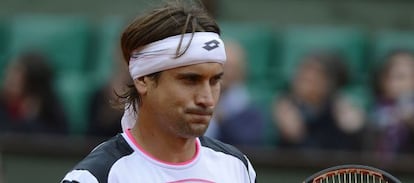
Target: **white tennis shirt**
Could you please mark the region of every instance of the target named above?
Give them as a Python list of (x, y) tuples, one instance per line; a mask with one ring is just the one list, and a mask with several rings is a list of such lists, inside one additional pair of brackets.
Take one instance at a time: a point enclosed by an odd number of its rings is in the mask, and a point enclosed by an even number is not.
[(128, 131), (114, 137), (98, 146), (72, 170), (65, 176), (61, 183), (256, 183), (256, 174), (247, 157), (234, 147), (216, 140), (205, 137), (196, 138), (196, 154), (192, 159), (186, 162), (173, 164), (158, 160), (143, 150)]

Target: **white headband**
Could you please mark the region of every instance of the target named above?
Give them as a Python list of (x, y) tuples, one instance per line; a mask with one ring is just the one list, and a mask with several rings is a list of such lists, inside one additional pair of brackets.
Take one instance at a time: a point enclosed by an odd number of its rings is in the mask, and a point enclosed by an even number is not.
[[(218, 34), (210, 32), (197, 32), (195, 33), (188, 33), (181, 35), (172, 36), (152, 43), (147, 45), (141, 50), (132, 53), (129, 63), (129, 71), (133, 79), (137, 79), (137, 78), (161, 71), (179, 67), (202, 63), (213, 62), (224, 64), (226, 60), (226, 56), (224, 44)], [(132, 109), (131, 105), (128, 109), (126, 106), (121, 122), (122, 128), (124, 131), (133, 127), (135, 124), (137, 117), (136, 113)], [(182, 56), (176, 58), (176, 51), (182, 37), (182, 41), (180, 51), (184, 51), (186, 47), (190, 44), (188, 48)]]
[[(212, 62), (224, 63), (226, 60), (226, 55), (224, 45), (218, 34), (210, 32), (197, 32), (195, 33), (187, 33), (183, 35), (177, 35), (160, 40), (147, 45), (141, 50), (137, 52), (133, 52), (129, 62), (129, 70), (132, 78), (135, 79), (150, 74), (169, 69), (201, 63)], [(186, 52), (180, 57), (176, 58), (176, 51), (182, 37), (181, 52), (190, 44)]]

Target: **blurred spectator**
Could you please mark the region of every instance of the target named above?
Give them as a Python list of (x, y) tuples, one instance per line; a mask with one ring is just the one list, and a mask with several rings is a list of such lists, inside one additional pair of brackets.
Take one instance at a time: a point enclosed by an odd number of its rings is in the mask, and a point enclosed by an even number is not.
[(106, 137), (110, 137), (114, 136), (122, 131), (120, 123), (123, 113), (123, 106), (122, 110), (118, 109), (111, 101), (115, 99), (115, 95), (127, 82), (132, 83), (132, 80), (128, 73), (128, 71), (123, 63), (119, 61), (114, 69), (116, 70), (113, 72), (109, 81), (101, 87), (96, 90), (92, 96), (91, 106), (89, 107), (90, 111), (90, 117), (88, 127), (87, 134), (93, 136)]
[(289, 92), (279, 98), (274, 102), (273, 113), (273, 117), (280, 135), (280, 146), (284, 147), (299, 148), (338, 149), (356, 149), (360, 147), (358, 136), (364, 124), (364, 114), (362, 110), (354, 108), (351, 101), (346, 98), (339, 95), (339, 89), (347, 83), (347, 72), (343, 58), (338, 55), (325, 52), (315, 52), (305, 56), (297, 69), (292, 81)]
[(1, 90), (0, 99), (0, 121), (3, 131), (7, 131), (25, 133), (67, 133), (67, 120), (61, 104), (53, 89), (54, 74), (48, 63), (50, 63), (44, 55), (36, 52), (26, 52), (21, 55), (15, 60), (11, 61), (6, 71), (5, 76), (4, 84)]
[(252, 146), (263, 145), (264, 137), (264, 117), (262, 112), (254, 103), (251, 99), (250, 94), (245, 83), (245, 52), (239, 44), (235, 42), (226, 42), (227, 61), (224, 67), (224, 74), (222, 86), (222, 93), (218, 104), (217, 105), (214, 118), (210, 125), (207, 135), (214, 136), (223, 141), (224, 142), (235, 145), (241, 145)]
[(385, 62), (380, 67), (377, 71), (375, 79), (375, 95), (376, 99), (374, 108), (373, 109), (372, 122), (378, 127), (379, 133), (376, 142), (376, 149), (388, 156), (392, 156), (399, 152), (414, 152), (414, 56), (412, 52), (403, 50), (399, 50), (390, 53), (386, 58)]

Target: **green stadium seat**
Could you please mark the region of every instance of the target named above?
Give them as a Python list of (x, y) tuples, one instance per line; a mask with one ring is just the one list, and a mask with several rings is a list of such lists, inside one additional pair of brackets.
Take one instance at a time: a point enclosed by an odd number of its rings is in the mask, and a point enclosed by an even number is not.
[(261, 108), (265, 116), (266, 124), (266, 129), (263, 135), (264, 141), (267, 145), (274, 145), (277, 138), (276, 137), (271, 118), (271, 103), (276, 90), (280, 87), (277, 78), (273, 78), (272, 71), (272, 67), (279, 67), (279, 63), (277, 59), (275, 59), (279, 52), (275, 52), (277, 44), (277, 39), (276, 35), (271, 28), (266, 26), (252, 23), (233, 23), (223, 22), (219, 24), (222, 31), (222, 36), (224, 40), (233, 40), (239, 42), (243, 47), (246, 52), (247, 84), (249, 90), (251, 94), (252, 98), (256, 105)]
[(274, 88), (272, 84), (272, 80), (269, 68), (274, 64), (274, 49), (276, 38), (271, 28), (266, 26), (252, 23), (235, 23), (223, 22), (219, 24), (222, 31), (222, 36), (224, 40), (235, 40), (241, 44), (246, 52), (247, 70), (247, 83), (250, 90), (251, 91), (255, 101), (266, 106), (272, 94)]
[(88, 66), (91, 73), (91, 78), (96, 84), (97, 87), (99, 87), (107, 82), (111, 76), (118, 66), (119, 62), (123, 62), (120, 47), (120, 39), (122, 31), (125, 25), (124, 24), (125, 22), (123, 18), (114, 16), (105, 18), (95, 28), (95, 39), (93, 47), (96, 48), (93, 53), (95, 57), (93, 58), (94, 62), (89, 62), (90, 65)]
[(5, 54), (6, 49), (8, 41), (7, 38), (8, 37), (6, 32), (6, 26), (7, 26), (5, 22), (1, 20), (0, 21), (0, 54)]
[(71, 134), (82, 134), (86, 131), (88, 115), (89, 110), (88, 110), (91, 94), (94, 88), (90, 80), (86, 79), (79, 75), (66, 75), (58, 78), (55, 85), (58, 95), (62, 102), (68, 118), (69, 122), (69, 130)]
[(273, 48), (275, 39), (273, 33), (269, 27), (245, 23), (221, 23), (222, 36), (224, 40), (234, 40), (240, 42), (247, 53), (246, 53), (248, 65), (248, 76), (252, 79), (267, 77), (267, 72), (268, 66), (272, 60)]
[(90, 31), (88, 22), (82, 17), (69, 17), (57, 16), (35, 15), (21, 16), (16, 17), (11, 20), (10, 31), (11, 31), (9, 52), (14, 56), (26, 50), (36, 50), (44, 53), (50, 57), (52, 62), (52, 66), (56, 69), (58, 75), (70, 73), (75, 74), (83, 74), (87, 60), (87, 57), (89, 45)]
[(375, 33), (374, 32), (372, 43), (372, 56), (371, 69), (373, 69), (376, 65), (383, 64), (380, 62), (384, 61), (384, 57), (390, 52), (397, 49), (403, 49), (407, 50), (414, 51), (414, 32), (412, 31), (400, 31), (382, 30), (384, 31), (379, 31)]
[(286, 29), (282, 37), (283, 50), (282, 59), (283, 63), (280, 72), (282, 72), (287, 82), (290, 81), (301, 59), (304, 55), (313, 51), (323, 51), (336, 52), (342, 54), (349, 63), (347, 63), (353, 81), (358, 81), (362, 78), (364, 78), (365, 72), (367, 65), (364, 59), (365, 43), (366, 41), (364, 32), (354, 27), (342, 27), (306, 26), (294, 26)]
[(8, 38), (7, 25), (5, 21), (1, 21), (0, 19), (0, 86), (2, 85), (4, 76), (4, 72), (7, 66), (8, 62), (8, 58), (7, 49), (6, 49), (8, 45)]

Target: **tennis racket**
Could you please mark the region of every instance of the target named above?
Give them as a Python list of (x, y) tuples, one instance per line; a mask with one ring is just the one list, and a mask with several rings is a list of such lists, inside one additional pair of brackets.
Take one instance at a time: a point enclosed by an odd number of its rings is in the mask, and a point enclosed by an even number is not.
[(342, 166), (337, 166), (325, 169), (313, 175), (306, 179), (303, 183), (402, 183), (399, 180), (390, 174), (382, 170), (375, 168), (367, 166), (359, 165), (340, 165)]

